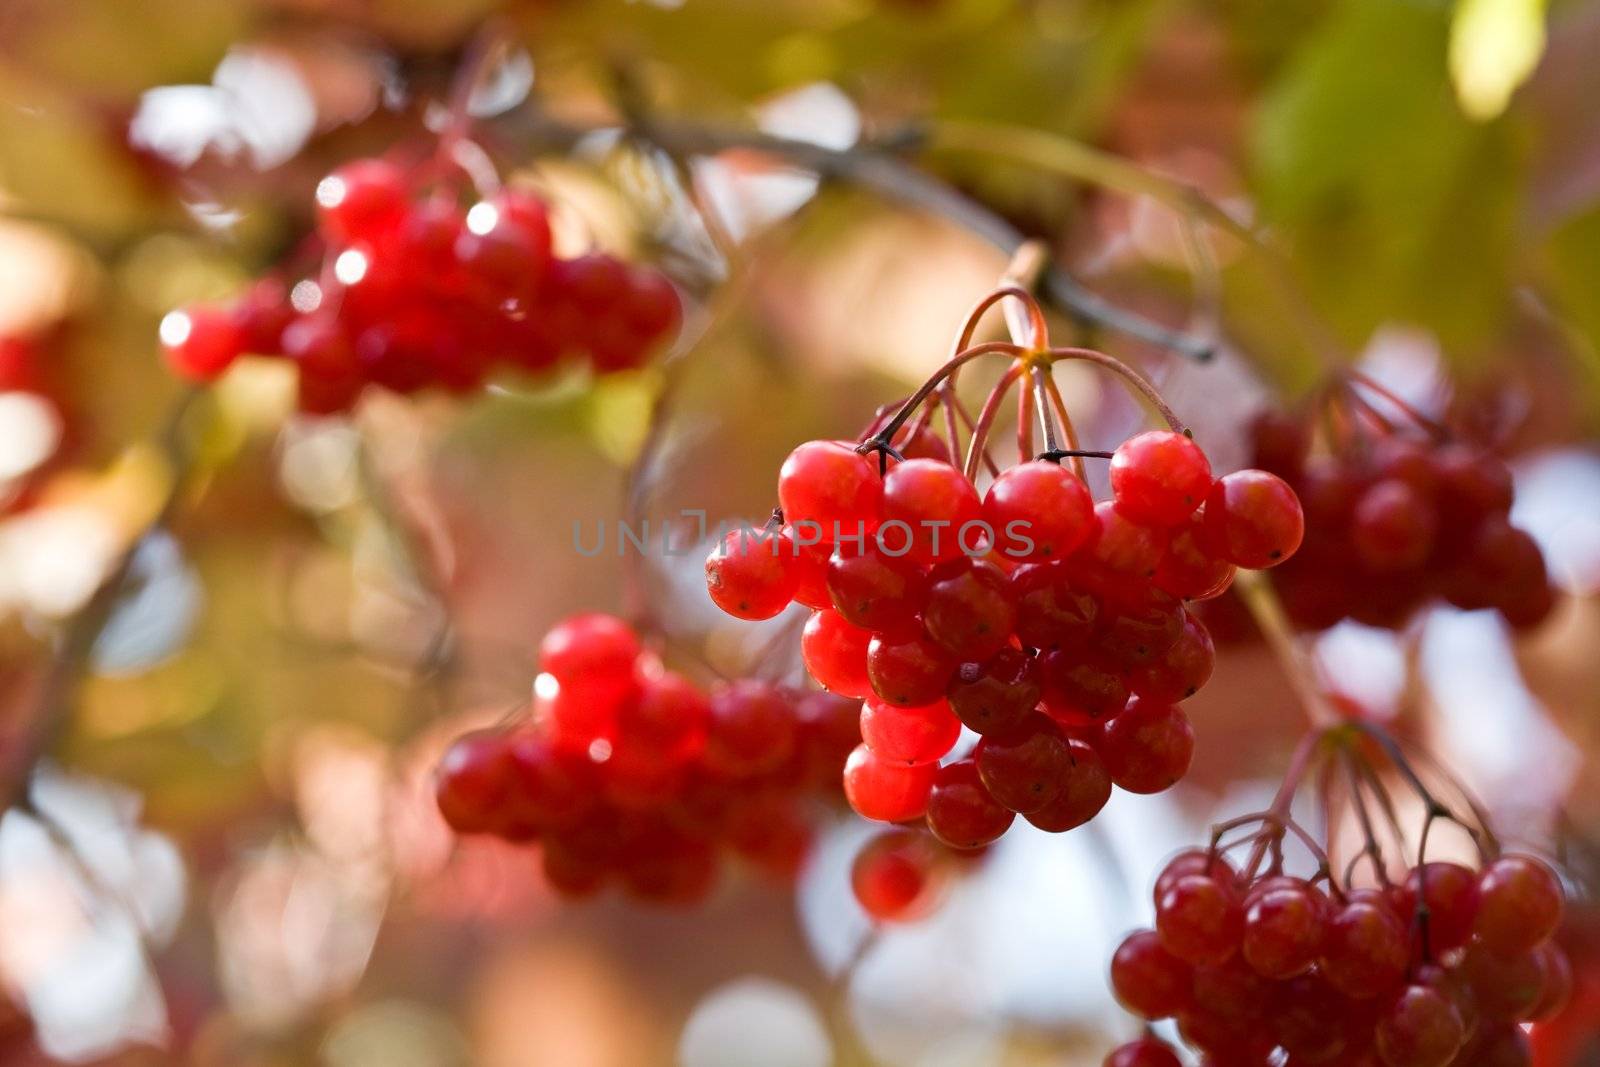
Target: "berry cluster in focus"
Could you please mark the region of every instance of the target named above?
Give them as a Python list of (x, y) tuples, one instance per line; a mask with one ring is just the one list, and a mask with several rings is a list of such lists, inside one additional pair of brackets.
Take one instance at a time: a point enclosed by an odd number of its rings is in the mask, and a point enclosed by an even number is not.
[(586, 896), (614, 882), (642, 900), (686, 905), (704, 898), (714, 886), (723, 857), (735, 856), (776, 877), (791, 878), (806, 854), (811, 836), (804, 805), (808, 798), (836, 797), (843, 761), (857, 741), (855, 704), (822, 692), (801, 693), (746, 679), (717, 685), (708, 692), (662, 665), (624, 621), (601, 613), (570, 617), (551, 630), (542, 641), (533, 721), (464, 735), (445, 753), (438, 771), (437, 800), (446, 821), (457, 833), (482, 833), (539, 845), (549, 884), (566, 897)]
[[(1521, 1024), (1558, 1013), (1571, 993), (1571, 971), (1563, 951), (1551, 941), (1563, 911), (1563, 888), (1548, 867), (1530, 856), (1502, 855), (1477, 872), (1452, 862), (1427, 862), (1411, 869), (1404, 880), (1381, 889), (1342, 890), (1278, 873), (1247, 880), (1216, 851), (1197, 849), (1181, 853), (1167, 864), (1155, 884), (1156, 929), (1136, 931), (1124, 941), (1112, 960), (1111, 979), (1117, 997), (1128, 1010), (1148, 1020), (1175, 1018), (1183, 1041), (1219, 1067), (1263, 1067), (1271, 1063), (1334, 1065), (1341, 1067), (1514, 1067), (1531, 1063)], [(1149, 1037), (1112, 1053), (1106, 1067), (1177, 1063), (1169, 1047)]]
[(215, 379), (243, 353), (284, 357), (297, 367), (299, 408), (313, 414), (347, 411), (369, 383), (405, 395), (430, 387), (470, 393), (498, 366), (539, 373), (578, 353), (599, 373), (637, 367), (679, 324), (679, 296), (663, 274), (598, 252), (564, 260), (553, 254), (547, 204), (533, 193), (505, 188), (463, 208), (461, 192), (437, 182), (423, 183), (399, 164), (371, 157), (342, 165), (317, 185), (317, 241), (323, 252), (317, 273), (288, 284), (276, 277), (261, 280), (230, 306), (199, 305), (172, 312), (161, 322), (160, 335), (169, 363), (179, 375), (201, 383)]
[[(1194, 734), (1178, 703), (1198, 690), (1211, 674), (1213, 651), (1207, 629), (1184, 606), (1227, 590), (1237, 567), (1270, 567), (1292, 556), (1302, 537), (1302, 516), (1293, 491), (1276, 476), (1250, 469), (1215, 479), (1203, 451), (1184, 433), (1151, 430), (1126, 440), (1110, 458), (1111, 499), (1097, 503), (1074, 471), (1047, 457), (1001, 470), (982, 495), (971, 477), (939, 456), (943, 442), (909, 439), (921, 454), (819, 439), (798, 446), (782, 465), (778, 482), (780, 510), (766, 530), (733, 530), (705, 564), (709, 594), (726, 612), (742, 619), (769, 619), (797, 600), (812, 611), (800, 641), (810, 675), (831, 692), (861, 700), (860, 744), (844, 768), (845, 793), (856, 812), (871, 819), (897, 823), (925, 817), (932, 833), (952, 848), (977, 849), (1000, 837), (1019, 814), (1041, 829), (1060, 833), (1085, 823), (1105, 805), (1114, 785), (1135, 793), (1158, 793), (1180, 780), (1190, 764)], [(964, 725), (983, 736), (971, 754), (947, 762)]]

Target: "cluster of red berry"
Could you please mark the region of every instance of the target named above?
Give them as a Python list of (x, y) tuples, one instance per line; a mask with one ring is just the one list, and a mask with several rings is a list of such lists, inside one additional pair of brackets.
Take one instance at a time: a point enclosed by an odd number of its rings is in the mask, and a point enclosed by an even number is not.
[(437, 802), (448, 824), (459, 833), (488, 833), (516, 842), (539, 842), (547, 880), (562, 895), (583, 897), (613, 880), (642, 900), (688, 904), (703, 898), (715, 884), (722, 854), (734, 855), (775, 876), (792, 877), (808, 849), (810, 832), (803, 805), (807, 797), (836, 797), (844, 760), (857, 741), (856, 704), (823, 692), (798, 693), (748, 679), (716, 685), (708, 693), (683, 676), (667, 671), (625, 622), (606, 614), (571, 616), (549, 632), (541, 643), (535, 712), (532, 722), (471, 733), (457, 740), (442, 759), (437, 782)]
[(596, 253), (563, 260), (553, 255), (547, 205), (534, 194), (505, 188), (463, 211), (458, 191), (434, 186), (424, 193), (404, 168), (383, 159), (360, 159), (337, 169), (317, 186), (318, 235), (325, 254), (319, 276), (289, 287), (276, 278), (260, 281), (232, 306), (195, 306), (168, 314), (159, 332), (171, 366), (186, 379), (212, 381), (243, 353), (287, 357), (299, 370), (299, 407), (314, 414), (347, 411), (368, 383), (406, 394), (434, 385), (459, 392), (475, 390), (494, 366), (543, 372), (568, 354), (583, 353), (597, 372), (635, 367), (677, 326), (681, 311), (677, 292), (661, 273)]
[[(1360, 1067), (1526, 1067), (1531, 1061), (1520, 1024), (1560, 1012), (1571, 991), (1571, 970), (1563, 951), (1550, 940), (1562, 918), (1563, 890), (1554, 873), (1526, 855), (1504, 855), (1477, 872), (1454, 863), (1430, 862), (1412, 868), (1403, 882), (1385, 888), (1344, 891), (1276, 873), (1248, 882), (1218, 853), (1196, 849), (1179, 854), (1162, 871), (1155, 885), (1156, 929), (1134, 932), (1120, 946), (1110, 967), (1113, 987), (1124, 1007), (1149, 1020), (1175, 1017), (1183, 1040), (1219, 1067), (1249, 1067), (1274, 1063)], [(1113, 1052), (1106, 1067), (1174, 1067), (1179, 1062), (1168, 1046), (1148, 1036)]]
[(1347, 617), (1369, 625), (1398, 629), (1425, 603), (1439, 597), (1462, 609), (1497, 609), (1513, 627), (1532, 627), (1548, 616), (1554, 601), (1542, 554), (1535, 540), (1508, 520), (1514, 492), (1510, 472), (1499, 458), (1473, 444), (1451, 439), (1431, 423), (1400, 430), (1334, 436), (1328, 453), (1310, 455), (1310, 427), (1296, 416), (1269, 413), (1254, 423), (1254, 463), (1287, 479), (1301, 497), (1308, 520), (1308, 536), (1296, 560), (1274, 576), (1291, 621), (1303, 629), (1321, 630)]
[[(978, 848), (1002, 836), (1018, 813), (1042, 829), (1059, 833), (1085, 823), (1105, 805), (1114, 785), (1139, 794), (1163, 791), (1186, 773), (1193, 750), (1193, 730), (1177, 703), (1203, 686), (1212, 671), (1212, 644), (1204, 626), (1185, 609), (1184, 600), (1215, 596), (1229, 586), (1236, 567), (1272, 567), (1293, 554), (1303, 534), (1300, 507), (1288, 485), (1264, 471), (1242, 471), (1214, 480), (1205, 454), (1186, 434), (1152, 430), (1125, 441), (1110, 458), (1111, 500), (1095, 503), (1081, 478), (1049, 458), (1021, 463), (999, 473), (983, 497), (964, 472), (939, 458), (871, 455), (873, 445), (813, 440), (793, 450), (778, 476), (779, 513), (764, 531), (733, 530), (705, 564), (710, 595), (726, 612), (745, 619), (771, 618), (795, 600), (813, 610), (800, 642), (810, 674), (829, 691), (862, 700), (859, 746), (844, 769), (845, 794), (857, 812), (872, 819), (898, 823), (925, 816), (932, 832), (951, 847)], [(970, 756), (941, 764), (957, 743), (962, 723), (983, 736)]]

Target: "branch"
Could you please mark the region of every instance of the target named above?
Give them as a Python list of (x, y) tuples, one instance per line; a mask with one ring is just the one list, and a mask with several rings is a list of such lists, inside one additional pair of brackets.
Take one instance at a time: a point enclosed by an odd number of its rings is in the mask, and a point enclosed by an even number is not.
[[(976, 235), (1012, 257), (1028, 240), (1020, 230), (991, 208), (878, 146), (869, 145), (840, 150), (754, 131), (651, 118), (633, 132), (673, 154), (704, 157), (735, 149), (767, 154), (825, 178), (867, 189), (888, 199), (938, 215)], [(1057, 266), (1044, 270), (1039, 286), (1051, 303), (1076, 320), (1113, 330), (1197, 360), (1209, 359), (1214, 350), (1210, 342), (1173, 329), (1112, 304), (1085, 288)], [(498, 120), (498, 127), (532, 143), (566, 151), (588, 137), (617, 128), (613, 126), (571, 124), (524, 107)]]

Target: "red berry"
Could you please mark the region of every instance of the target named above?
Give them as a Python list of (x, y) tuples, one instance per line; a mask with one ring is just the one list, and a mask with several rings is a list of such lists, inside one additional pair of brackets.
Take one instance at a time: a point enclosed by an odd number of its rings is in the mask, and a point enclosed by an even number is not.
[(1379, 1019), (1375, 1034), (1379, 1056), (1388, 1067), (1448, 1067), (1460, 1049), (1466, 1037), (1459, 1014), (1447, 998), (1435, 989), (1421, 985), (1412, 985), (1405, 988)]
[(852, 866), (851, 883), (856, 900), (871, 918), (880, 921), (902, 921), (923, 915), (935, 889), (937, 854), (924, 834), (908, 830), (888, 830), (873, 838), (858, 853)]
[(927, 817), (929, 830), (941, 841), (953, 848), (973, 849), (982, 847), (1002, 837), (1016, 816), (992, 796), (981, 779), (974, 760), (965, 759), (942, 766), (936, 772), (928, 804)]
[(1103, 1067), (1181, 1067), (1181, 1063), (1169, 1045), (1153, 1037), (1146, 1037), (1125, 1044), (1112, 1051), (1104, 1062)]
[(1559, 880), (1549, 868), (1532, 856), (1509, 855), (1496, 860), (1483, 870), (1478, 880), (1478, 905), (1473, 929), (1479, 939), (1492, 951), (1504, 955), (1529, 951), (1550, 938), (1559, 924), (1563, 909), (1563, 894)]
[(1066, 559), (1087, 540), (1093, 529), (1093, 502), (1087, 487), (1072, 471), (1049, 461), (1029, 461), (1003, 471), (990, 486), (983, 503), (983, 517), (993, 530), (997, 548), (1003, 557), (1034, 563)]
[(866, 667), (872, 689), (884, 702), (906, 707), (928, 704), (942, 697), (955, 670), (955, 661), (948, 653), (924, 638), (892, 640), (880, 635), (872, 638), (867, 650)]
[(1191, 848), (1179, 852), (1168, 861), (1158, 876), (1151, 897), (1156, 904), (1177, 881), (1191, 875), (1203, 875), (1230, 885), (1234, 885), (1237, 875), (1226, 857), (1200, 848)]
[(159, 335), (169, 364), (176, 373), (190, 381), (209, 382), (220, 376), (244, 351), (247, 339), (232, 314), (225, 309), (208, 306), (194, 306), (169, 313), (160, 322)]
[(731, 777), (747, 777), (769, 772), (783, 765), (793, 753), (796, 741), (796, 723), (790, 703), (780, 691), (764, 683), (753, 681), (735, 681), (716, 690), (711, 697), (703, 759), (709, 768)]
[(376, 241), (397, 229), (405, 216), (409, 200), (408, 184), (404, 172), (397, 166), (383, 159), (358, 159), (341, 166), (319, 182), (315, 193), (321, 229), (336, 244)]
[(1194, 751), (1194, 732), (1186, 716), (1178, 707), (1135, 697), (1127, 708), (1104, 723), (1091, 740), (1116, 785), (1129, 792), (1144, 794), (1161, 792), (1176, 783), (1188, 770)]
[(1061, 773), (1055, 796), (1040, 809), (1025, 813), (1024, 818), (1038, 829), (1052, 833), (1065, 832), (1087, 823), (1104, 808), (1113, 791), (1113, 784), (1099, 757), (1089, 745), (1074, 738), (1068, 738), (1069, 764)]
[(887, 760), (910, 763), (936, 762), (950, 751), (960, 736), (960, 723), (943, 698), (923, 706), (903, 707), (886, 704), (874, 698), (867, 698), (860, 713), (860, 731), (862, 739), (875, 754)]
[(1040, 649), (1071, 648), (1086, 642), (1093, 632), (1099, 611), (1098, 600), (1079, 582), (1075, 581), (1066, 563), (1025, 564), (1012, 573), (1010, 579), (1015, 592), (1017, 637), (1027, 646)]
[(1103, 501), (1094, 506), (1095, 529), (1086, 545), (1079, 550), (1078, 558), (1100, 567), (1123, 579), (1151, 579), (1155, 574), (1171, 540), (1168, 529), (1138, 523), (1125, 515), (1110, 501)]
[(1247, 901), (1242, 952), (1247, 963), (1261, 976), (1276, 980), (1284, 980), (1305, 973), (1316, 962), (1321, 948), (1323, 935), (1323, 906), (1319, 895), (1308, 886), (1285, 886), (1251, 894)]
[(888, 822), (901, 822), (920, 817), (926, 813), (937, 765), (933, 763), (911, 764), (884, 759), (862, 744), (852, 751), (846, 763), (843, 775), (844, 790), (847, 800), (855, 811), (865, 818)]
[(1118, 1001), (1130, 1012), (1151, 1020), (1173, 1017), (1189, 1007), (1192, 966), (1169, 952), (1162, 946), (1158, 933), (1143, 929), (1128, 936), (1114, 954), (1111, 965), (1111, 982)]
[(441, 759), (437, 769), (436, 796), (439, 809), (448, 824), (458, 833), (479, 833), (497, 830), (505, 814), (504, 805), (511, 791), (513, 770), (506, 736), (502, 732), (485, 730), (467, 734), (455, 741)]
[(975, 750), (977, 767), (989, 791), (1001, 804), (1018, 813), (1036, 812), (1049, 804), (1058, 794), (1072, 766), (1072, 754), (1066, 739), (1048, 718), (1035, 714), (1013, 732), (984, 737)]
[(791, 602), (799, 586), (798, 550), (785, 532), (776, 528), (757, 531), (741, 528), (729, 532), (707, 558), (705, 568), (708, 593), (720, 609), (737, 618), (748, 620), (768, 620), (782, 612)]
[(976, 490), (961, 472), (950, 464), (928, 459), (910, 459), (892, 466), (882, 483), (883, 502), (882, 525), (879, 530), (879, 542), (892, 551), (909, 550), (909, 557), (921, 563), (932, 564), (983, 551), (988, 540), (980, 526), (981, 504)]
[(1206, 499), (1200, 532), (1200, 547), (1211, 555), (1241, 567), (1260, 569), (1275, 566), (1292, 556), (1300, 546), (1305, 530), (1305, 519), (1299, 499), (1289, 485), (1275, 475), (1260, 470), (1242, 470), (1224, 476), (1212, 486)]
[(1110, 464), (1110, 484), (1118, 509), (1132, 521), (1147, 525), (1169, 527), (1179, 525), (1204, 501), (1212, 483), (1210, 465), (1203, 451), (1188, 436), (1170, 431), (1148, 431), (1131, 437), (1116, 449)]
[(822, 609), (813, 613), (802, 631), (801, 644), (802, 657), (809, 673), (823, 687), (842, 696), (862, 698), (872, 695), (873, 689), (867, 670), (867, 658), (872, 636), (870, 632), (852, 625), (834, 610)]
[(927, 597), (927, 577), (921, 565), (906, 557), (889, 555), (870, 539), (864, 547), (842, 546), (834, 551), (826, 566), (826, 586), (833, 607), (851, 624), (879, 633), (912, 636), (917, 632), (917, 616)]
[(644, 681), (637, 700), (627, 702), (619, 709), (617, 725), (619, 745), (644, 754), (652, 762), (671, 764), (681, 763), (698, 755), (704, 747), (712, 713), (709, 698), (687, 678), (672, 672), (667, 672)]
[(998, 566), (983, 560), (962, 558), (936, 567), (930, 575), (922, 614), (925, 631), (943, 650), (963, 660), (983, 660), (997, 652), (1010, 639), (1015, 621), (1014, 595), (1008, 577)]
[(1177, 880), (1167, 888), (1156, 907), (1156, 928), (1163, 946), (1176, 957), (1196, 965), (1221, 964), (1238, 950), (1243, 932), (1244, 912), (1241, 902), (1231, 884), (1203, 875), (1187, 875)]
[(1205, 511), (1203, 507), (1183, 526), (1176, 529), (1154, 578), (1154, 585), (1171, 596), (1189, 600), (1208, 600), (1220, 595), (1232, 584), (1236, 568), (1227, 559), (1214, 555), (1205, 547), (1208, 543), (1203, 532)]
[(1322, 969), (1331, 984), (1346, 996), (1355, 999), (1366, 999), (1380, 996), (1394, 989), (1403, 979), (1409, 957), (1405, 926), (1389, 907), (1374, 899), (1354, 898), (1329, 918), (1323, 948)]
[(627, 623), (615, 617), (599, 613), (573, 615), (552, 628), (541, 642), (539, 654), (540, 668), (565, 686), (610, 679), (620, 675), (631, 675), (635, 663), (642, 651), (637, 637)]
[(794, 525), (811, 524), (811, 532), (820, 531), (821, 540), (832, 543), (844, 538), (858, 538), (877, 530), (883, 499), (883, 486), (875, 460), (855, 451), (854, 447), (844, 442), (819, 440), (800, 445), (786, 458), (780, 470), (778, 493), (785, 520)]
[(1176, 642), (1152, 661), (1130, 671), (1127, 680), (1128, 687), (1143, 698), (1154, 701), (1175, 702), (1183, 700), (1197, 692), (1210, 679), (1215, 659), (1213, 643), (1209, 632), (1200, 620), (1185, 613), (1182, 631)]
[(1371, 486), (1358, 500), (1352, 521), (1350, 538), (1362, 562), (1370, 569), (1377, 572), (1401, 571), (1422, 564), (1432, 550), (1436, 532), (1436, 517), (1431, 503), (1410, 483), (1397, 479), (1387, 479)]
[(1399, 903), (1403, 918), (1417, 927), (1416, 935), (1420, 944), (1422, 918), (1419, 908), (1426, 901), (1427, 947), (1434, 956), (1463, 946), (1471, 936), (1478, 903), (1477, 875), (1468, 868), (1455, 863), (1431, 862), (1411, 870), (1407, 876)]
[(1003, 733), (1018, 727), (1033, 711), (1040, 700), (1040, 687), (1036, 677), (1034, 659), (1018, 649), (1005, 646), (984, 662), (965, 662), (959, 666), (947, 689), (946, 695), (952, 709), (964, 725), (981, 734)]

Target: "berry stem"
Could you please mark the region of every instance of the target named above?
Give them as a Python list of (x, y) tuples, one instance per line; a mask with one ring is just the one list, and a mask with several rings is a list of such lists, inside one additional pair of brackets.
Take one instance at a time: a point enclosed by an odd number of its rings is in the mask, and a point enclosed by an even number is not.
[(1071, 360), (1082, 360), (1094, 363), (1114, 372), (1134, 391), (1145, 399), (1155, 408), (1174, 431), (1191, 436), (1190, 431), (1149, 380), (1122, 361), (1099, 351), (1084, 348), (1066, 347), (1046, 349), (1045, 355), (1050, 361)]
[[(1438, 440), (1448, 440), (1450, 436), (1449, 430), (1442, 424), (1420, 412), (1415, 407), (1388, 388), (1360, 371), (1349, 369), (1343, 373), (1343, 386), (1353, 395), (1358, 396), (1354, 387), (1359, 386), (1376, 394), (1391, 403), (1416, 424)], [(1362, 404), (1368, 403), (1362, 398)]]
[(1268, 577), (1258, 571), (1240, 570), (1233, 585), (1261, 630), (1314, 728), (1326, 729), (1340, 722), (1341, 718), (1314, 680), (1314, 672), (1296, 636)]
[(998, 414), (999, 409), (1012, 384), (1023, 374), (1024, 365), (1018, 362), (1007, 369), (988, 394), (973, 430), (964, 467), (964, 472), (969, 481), (975, 479), (979, 457), (986, 455), (986, 446), (989, 433)]
[(1010, 342), (990, 341), (965, 348), (949, 359), (903, 403), (898, 411), (869, 441), (863, 442), (857, 449), (863, 453), (889, 445), (898, 431), (925, 400), (937, 390), (941, 384), (963, 365), (981, 356), (1000, 353), (1015, 357), (1022, 353), (1022, 349)]
[(1043, 377), (1043, 382), (1051, 403), (1060, 421), (1067, 449), (1061, 450), (1064, 455), (1070, 454), (1073, 459), (1074, 472), (1081, 479), (1087, 477), (1083, 457), (1092, 455), (1101, 458), (1110, 458), (1111, 453), (1094, 453), (1083, 451), (1073, 422), (1052, 373), (1046, 373)]

